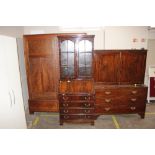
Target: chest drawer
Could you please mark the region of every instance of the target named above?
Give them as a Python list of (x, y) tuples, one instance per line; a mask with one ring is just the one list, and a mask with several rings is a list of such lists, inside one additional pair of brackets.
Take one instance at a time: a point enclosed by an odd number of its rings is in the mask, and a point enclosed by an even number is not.
[(145, 105), (140, 106), (136, 105), (129, 105), (113, 106), (97, 105), (95, 107), (95, 113), (98, 114), (114, 114), (129, 113), (137, 113), (145, 110)]
[(94, 112), (94, 108), (81, 108), (83, 109), (78, 108), (74, 109), (76, 108), (61, 108), (60, 111), (61, 114), (93, 114)]

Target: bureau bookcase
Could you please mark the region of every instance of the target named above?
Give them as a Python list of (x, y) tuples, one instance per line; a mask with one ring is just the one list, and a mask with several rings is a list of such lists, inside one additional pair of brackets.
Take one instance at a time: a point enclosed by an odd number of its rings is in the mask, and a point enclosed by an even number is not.
[(94, 35), (78, 34), (42, 34), (38, 35), (24, 35), (24, 42), (25, 60), (27, 77), (29, 94), (29, 111), (32, 115), (35, 112), (59, 112), (60, 116), (60, 126), (65, 122), (71, 122), (90, 123), (93, 125), (98, 116), (106, 114), (127, 114), (138, 113), (143, 119), (145, 116), (146, 99), (147, 93), (147, 88), (144, 84), (144, 80), (147, 51), (145, 50), (94, 50)]

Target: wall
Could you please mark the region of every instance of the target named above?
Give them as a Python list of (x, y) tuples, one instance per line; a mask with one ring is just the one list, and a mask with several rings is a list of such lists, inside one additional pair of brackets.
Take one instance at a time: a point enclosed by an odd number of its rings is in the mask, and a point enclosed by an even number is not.
[(22, 38), (24, 30), (24, 27), (22, 26), (0, 26), (0, 34), (8, 36), (17, 37), (15, 38), (19, 37), (17, 38)]
[(134, 48), (139, 49), (143, 48), (147, 49), (148, 30), (148, 27), (146, 26), (116, 26), (114, 27), (105, 27), (105, 49), (136, 49)]

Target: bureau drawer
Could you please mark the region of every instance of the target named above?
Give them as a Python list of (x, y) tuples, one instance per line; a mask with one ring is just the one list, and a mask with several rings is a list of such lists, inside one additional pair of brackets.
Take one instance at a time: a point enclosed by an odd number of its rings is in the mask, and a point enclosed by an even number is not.
[(87, 101), (94, 100), (95, 99), (94, 95), (59, 95), (59, 99), (62, 101), (78, 101), (82, 100)]
[(85, 108), (94, 107), (94, 101), (86, 102), (88, 101), (70, 101), (66, 102), (68, 101), (62, 102), (60, 100), (59, 104), (60, 108), (63, 107), (61, 108), (66, 107), (64, 108), (71, 107), (82, 107), (80, 108), (84, 107)]
[(94, 108), (88, 108), (82, 109), (76, 108), (78, 109), (68, 108), (61, 108), (60, 111), (61, 114), (93, 114), (94, 112)]
[(65, 120), (76, 120), (80, 119), (85, 120), (89, 119), (93, 120), (95, 118), (94, 115), (60, 115), (60, 119)]
[(127, 105), (125, 106), (126, 105), (122, 106), (110, 106), (100, 105), (96, 105), (95, 108), (95, 113), (98, 114), (105, 114), (103, 113), (108, 114), (114, 114), (129, 113), (137, 113), (145, 110), (145, 105), (141, 106), (136, 106), (138, 105), (132, 106)]

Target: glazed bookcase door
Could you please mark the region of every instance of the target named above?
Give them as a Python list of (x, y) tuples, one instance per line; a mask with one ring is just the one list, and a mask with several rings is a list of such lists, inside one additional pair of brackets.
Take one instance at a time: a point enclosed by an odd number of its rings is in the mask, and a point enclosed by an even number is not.
[(74, 63), (75, 55), (75, 43), (73, 41), (69, 40), (65, 40), (61, 42), (60, 49), (60, 56), (61, 60), (60, 58), (61, 69), (60, 67), (61, 73), (60, 72), (61, 79), (73, 79), (75, 76), (75, 70), (74, 65), (75, 67)]
[(88, 40), (82, 40), (77, 43), (77, 47), (78, 63), (78, 77), (81, 78), (87, 78), (91, 77), (92, 73), (92, 48), (93, 50), (92, 42)]

